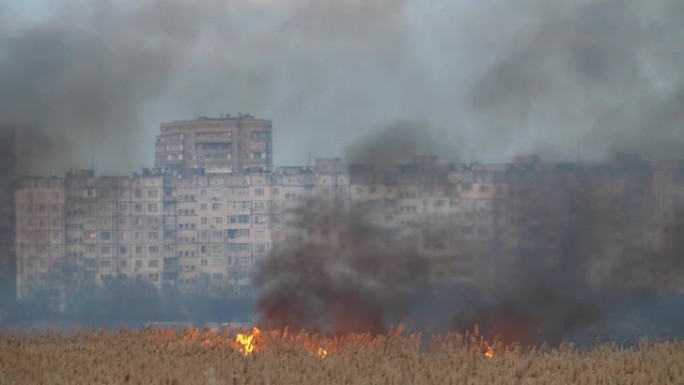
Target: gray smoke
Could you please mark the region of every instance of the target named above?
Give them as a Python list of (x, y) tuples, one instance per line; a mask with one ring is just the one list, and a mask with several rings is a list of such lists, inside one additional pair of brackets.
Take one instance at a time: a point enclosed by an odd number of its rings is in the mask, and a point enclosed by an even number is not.
[[(328, 66), (344, 57), (361, 58), (370, 55), (390, 66), (402, 48), (398, 42), (401, 4), (394, 1), (378, 0), (360, 3), (291, 1), (274, 3), (204, 1), (196, 5), (181, 1), (106, 2), (85, 0), (33, 7), (34, 12), (21, 12), (21, 5), (3, 4), (5, 22), (0, 30), (0, 119), (20, 128), (20, 166), (23, 171), (40, 174), (60, 172), (67, 168), (96, 166), (100, 169), (120, 172), (150, 165), (152, 159), (154, 127), (160, 120), (189, 119), (198, 114), (250, 111), (266, 117), (307, 116), (310, 128), (316, 119), (330, 119), (329, 115), (314, 118), (316, 108), (311, 102), (325, 93), (337, 92), (321, 84), (345, 72)], [(338, 77), (336, 85), (346, 81)]]
[[(677, 0), (587, 0), (577, 1), (429, 0), (315, 1), (311, 0), (200, 2), (147, 0), (132, 2), (82, 0), (38, 5), (31, 8), (7, 1), (0, 4), (0, 120), (16, 125), (20, 131), (20, 167), (24, 173), (55, 173), (74, 166), (124, 171), (151, 164), (154, 133), (159, 120), (186, 119), (194, 115), (244, 111), (275, 120), (277, 163), (303, 163), (305, 155), (322, 156), (340, 155), (344, 144), (354, 143), (348, 160), (375, 164), (405, 160), (416, 153), (440, 152), (447, 159), (507, 160), (515, 153), (536, 152), (549, 159), (604, 159), (615, 151), (639, 151), (653, 157), (680, 158), (684, 88), (682, 39), (684, 8)], [(521, 301), (570, 304), (557, 314), (595, 302), (566, 294), (628, 286), (647, 294), (668, 292), (682, 265), (677, 249), (681, 217), (676, 210), (668, 229), (657, 229), (663, 247), (644, 247), (636, 251), (630, 265), (620, 265), (609, 259), (592, 260), (593, 255), (611, 255), (601, 238), (615, 232), (637, 234), (642, 219), (626, 220), (614, 212), (600, 212), (578, 191), (550, 191), (575, 218), (563, 227), (534, 228), (527, 219), (544, 218), (559, 214), (539, 197), (510, 227), (530, 235), (520, 253), (526, 262), (512, 271), (499, 262), (500, 250), (472, 251), (495, 274), (505, 273), (503, 292), (513, 298), (473, 295), (485, 309), (505, 307), (549, 285), (550, 279), (517, 288), (505, 286), (532, 277), (558, 277), (548, 300)], [(537, 245), (554, 241), (565, 244), (561, 255), (553, 250), (555, 265), (545, 266), (547, 251)], [(430, 229), (448, 234), (453, 229)], [(581, 320), (593, 318), (593, 309)], [(635, 207), (627, 201), (621, 209)]]
[(684, 56), (676, 47), (684, 32), (680, 22), (684, 9), (678, 1), (657, 1), (653, 2), (596, 0), (579, 2), (564, 6), (549, 6), (529, 34), (515, 42), (507, 53), (495, 59), (476, 79), (470, 93), (469, 106), (485, 140), (495, 136), (517, 144), (516, 150), (542, 152), (554, 158), (573, 159), (577, 157), (604, 159), (616, 151), (642, 152), (652, 157), (680, 157), (684, 121), (681, 112), (684, 78), (681, 69)]
[(145, 104), (167, 90), (168, 83), (201, 31), (202, 20), (213, 20), (213, 11), (221, 11), (217, 4), (206, 3), (201, 7), (189, 7), (182, 1), (146, 1), (136, 5), (125, 5), (120, 2), (64, 2), (45, 11), (39, 21), (16, 26), (6, 22), (0, 32), (0, 118), (19, 128), (19, 166), (22, 171), (36, 173), (60, 172), (69, 167), (92, 167), (95, 163), (102, 168), (121, 170), (136, 168), (142, 165), (140, 154), (153, 151), (151, 147), (142, 146), (141, 131)]
[(443, 133), (432, 127), (428, 121), (396, 121), (371, 130), (370, 134), (357, 140), (346, 147), (346, 158), (351, 165), (392, 165), (414, 161), (413, 156), (434, 156), (434, 154), (440, 154), (448, 160), (457, 161), (461, 159), (460, 154), (454, 151), (451, 143), (440, 142)]
[(242, 111), (275, 120), (276, 163), (302, 163), (309, 156), (342, 156), (343, 144), (349, 144), (394, 121), (417, 121), (435, 128), (439, 142), (450, 144), (464, 159), (501, 160), (522, 152), (538, 152), (548, 158), (599, 159), (617, 150), (642, 151), (653, 157), (676, 157), (681, 144), (682, 54), (678, 47), (684, 29), (679, 22), (684, 11), (676, 0), (637, 1), (589, 0), (574, 2), (529, 0), (512, 3), (500, 0), (468, 1), (375, 0), (318, 2), (309, 0), (204, 2), (193, 4), (178, 0), (130, 2), (76, 0), (31, 6), (4, 2), (0, 40), (0, 119), (21, 127), (22, 169), (36, 173), (60, 172), (69, 167), (90, 167), (121, 172), (150, 165), (157, 122)]
[[(286, 238), (259, 266), (257, 284), (261, 290), (257, 308), (265, 325), (322, 330), (327, 332), (354, 331), (380, 332), (401, 321), (423, 331), (465, 330), (478, 325), (485, 334), (525, 344), (558, 343), (578, 332), (616, 335), (622, 329), (619, 318), (647, 305), (675, 299), (684, 278), (684, 215), (681, 195), (662, 188), (665, 181), (681, 184), (682, 166), (657, 178), (653, 164), (631, 158), (590, 167), (580, 164), (514, 164), (495, 177), (507, 187), (485, 202), (489, 208), (460, 214), (422, 214), (415, 186), (425, 190), (456, 187), (446, 181), (449, 171), (460, 170), (488, 181), (490, 190), (495, 187), (478, 164), (443, 165), (423, 157), (412, 163), (411, 153), (431, 148), (429, 138), (418, 139), (408, 123), (385, 127), (386, 135), (374, 135), (351, 149), (351, 188), (375, 189), (381, 193), (369, 201), (335, 201), (315, 200), (304, 203), (296, 212), (298, 219), (287, 230), (299, 236)], [(407, 192), (420, 207), (407, 218), (395, 210)], [(386, 216), (401, 217), (412, 224), (384, 229), (378, 225)], [(470, 225), (471, 234), (493, 230), (485, 239), (463, 235), (463, 223)], [(654, 331), (645, 322), (629, 337)], [(460, 282), (452, 278), (466, 276), (471, 282)], [(450, 192), (455, 203), (459, 201), (457, 192)], [(674, 324), (660, 318), (672, 330)]]

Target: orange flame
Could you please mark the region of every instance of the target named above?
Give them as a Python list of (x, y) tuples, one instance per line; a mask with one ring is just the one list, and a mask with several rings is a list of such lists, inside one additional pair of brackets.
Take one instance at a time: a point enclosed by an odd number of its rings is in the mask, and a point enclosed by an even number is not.
[(494, 354), (494, 350), (493, 349), (489, 343), (485, 342), (485, 350), (484, 354), (486, 358), (493, 358)]
[(236, 337), (236, 342), (240, 344), (240, 349), (245, 356), (249, 355), (254, 352), (255, 346), (255, 338), (258, 338), (261, 332), (258, 328), (254, 327), (253, 326), (252, 333), (249, 335), (241, 333), (238, 333)]
[[(191, 328), (175, 330), (161, 330), (149, 329), (158, 337), (157, 341), (170, 348), (191, 348), (198, 347), (203, 349), (220, 350), (229, 349), (240, 353), (245, 356), (255, 355), (263, 352), (274, 351), (283, 348), (306, 352), (313, 356), (324, 359), (350, 348), (361, 347), (368, 349), (401, 350), (421, 347), (421, 333), (406, 334), (401, 326), (390, 330), (387, 335), (375, 336), (368, 334), (351, 333), (340, 336), (327, 336), (303, 331), (293, 334), (288, 329), (280, 330), (262, 330), (258, 328), (235, 330), (229, 327), (222, 331), (213, 330), (208, 328)], [(432, 337), (434, 346), (440, 349), (463, 349), (486, 359), (493, 359), (496, 354), (514, 354), (518, 351), (516, 345), (506, 345), (497, 339), (489, 340), (482, 336), (477, 326), (471, 331), (467, 331), (463, 334), (453, 333)]]
[(319, 347), (317, 351), (317, 355), (322, 358), (324, 358), (328, 355), (328, 351), (325, 349), (321, 347)]

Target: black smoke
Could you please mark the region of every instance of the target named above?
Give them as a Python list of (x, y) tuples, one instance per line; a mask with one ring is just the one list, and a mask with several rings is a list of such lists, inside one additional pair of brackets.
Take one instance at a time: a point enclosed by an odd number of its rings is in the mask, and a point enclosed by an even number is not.
[(428, 262), (412, 244), (394, 239), (382, 229), (369, 223), (362, 205), (347, 210), (325, 200), (313, 199), (306, 202), (291, 215), (295, 217), (292, 224), (296, 229), (287, 242), (276, 246), (269, 256), (261, 265), (254, 282), (262, 290), (256, 309), (264, 316), (263, 323), (269, 327), (317, 330), (328, 333), (363, 332), (380, 333), (407, 313), (406, 304), (415, 293), (427, 286)]
[[(579, 336), (624, 338), (661, 331), (665, 320), (645, 322), (627, 327), (621, 318), (634, 317), (652, 304), (678, 300), (684, 274), (682, 231), (682, 199), (675, 187), (681, 184), (684, 166), (676, 162), (667, 165), (647, 162), (636, 156), (625, 155), (600, 163), (543, 163), (535, 160), (498, 166), (497, 171), (487, 171), (479, 164), (443, 164), (430, 157), (419, 157), (407, 162), (407, 152), (420, 147), (412, 146), (413, 133), (403, 137), (371, 137), (364, 146), (371, 151), (358, 159), (378, 159), (380, 163), (350, 164), (350, 188), (377, 190), (376, 196), (367, 200), (313, 200), (303, 204), (287, 231), (296, 235), (277, 245), (259, 267), (257, 285), (260, 290), (258, 309), (265, 325), (339, 332), (348, 330), (379, 332), (401, 322), (421, 331), (471, 330), (476, 324), (485, 334), (528, 345), (546, 343), (555, 344)], [(488, 207), (455, 214), (423, 214), (423, 200), (443, 188), (446, 205), (463, 205), (468, 193), (457, 188), (473, 175), (472, 189), (482, 185), (495, 192), (480, 200)], [(408, 199), (416, 199), (417, 211), (403, 216), (397, 208)], [(402, 217), (411, 230), (385, 222), (387, 216)], [(339, 318), (354, 327), (339, 327)], [(399, 131), (388, 130), (389, 135), (399, 135)], [(490, 235), (480, 237), (483, 230)]]

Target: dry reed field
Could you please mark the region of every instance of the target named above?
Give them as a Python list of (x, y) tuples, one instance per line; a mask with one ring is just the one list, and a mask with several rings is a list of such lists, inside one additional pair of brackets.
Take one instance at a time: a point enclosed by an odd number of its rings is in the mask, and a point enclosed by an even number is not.
[(327, 338), (312, 334), (253, 330), (248, 332), (231, 330), (217, 332), (209, 329), (187, 329), (179, 330), (147, 328), (112, 332), (95, 331), (75, 334), (48, 333), (38, 336), (6, 336), (0, 338), (0, 384), (230, 384), (549, 384), (684, 384), (684, 342), (642, 342), (630, 348), (601, 345), (590, 350), (580, 351), (568, 346), (557, 348), (523, 349), (485, 340), (476, 333), (436, 335), (427, 341), (421, 335), (405, 333), (400, 327), (383, 336), (356, 334)]

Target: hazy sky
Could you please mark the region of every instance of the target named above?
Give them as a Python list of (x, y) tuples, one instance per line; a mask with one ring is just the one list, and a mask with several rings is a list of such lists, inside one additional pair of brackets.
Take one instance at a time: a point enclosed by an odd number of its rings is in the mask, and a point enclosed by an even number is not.
[(655, 157), (671, 157), (681, 153), (684, 54), (678, 47), (684, 34), (684, 8), (676, 0), (583, 0), (570, 2), (558, 0), (279, 0), (206, 0), (197, 2), (181, 0), (106, 0), (0, 1), (0, 119), (18, 125), (24, 134), (22, 168), (33, 173), (59, 172), (70, 167), (95, 167), (102, 172), (126, 172), (153, 164), (154, 140), (159, 122), (242, 112), (274, 120), (275, 165), (299, 164), (316, 157), (343, 156), (349, 144), (357, 143), (369, 134), (403, 132), (388, 127), (418, 127), (441, 146), (434, 150), (451, 159), (490, 161), (506, 160), (517, 153), (538, 152), (550, 159), (601, 159), (616, 151), (642, 151)]

